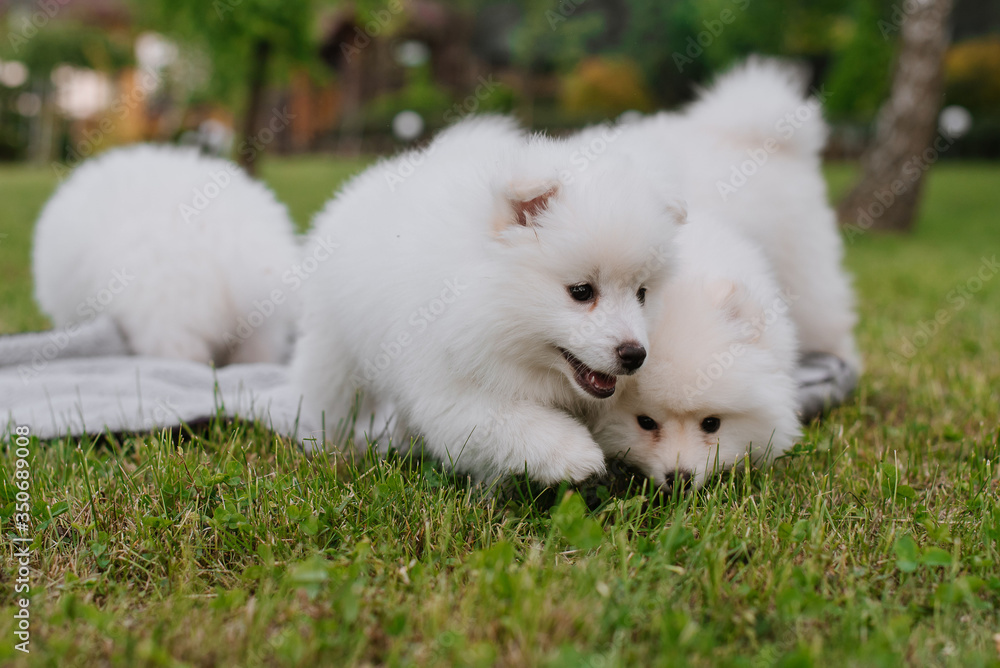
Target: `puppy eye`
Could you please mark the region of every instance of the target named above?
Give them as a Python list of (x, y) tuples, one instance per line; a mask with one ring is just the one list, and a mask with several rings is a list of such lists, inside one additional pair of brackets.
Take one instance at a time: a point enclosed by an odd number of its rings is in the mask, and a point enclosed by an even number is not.
[(584, 302), (592, 300), (594, 296), (594, 288), (589, 284), (583, 284), (568, 286), (568, 292), (573, 299), (580, 302)]
[(713, 416), (714, 417), (708, 417), (702, 420), (701, 425), (701, 429), (706, 433), (715, 433), (721, 427), (721, 419)]
[(644, 305), (646, 296), (646, 288), (642, 286), (638, 291), (636, 296), (640, 305)]
[(641, 415), (637, 417), (637, 422), (641, 429), (648, 431), (656, 430), (658, 426), (656, 422), (648, 416)]

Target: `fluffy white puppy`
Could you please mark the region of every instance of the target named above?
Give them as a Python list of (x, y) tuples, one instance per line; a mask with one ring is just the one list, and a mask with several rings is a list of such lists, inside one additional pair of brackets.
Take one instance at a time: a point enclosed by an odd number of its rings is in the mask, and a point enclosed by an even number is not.
[(834, 215), (827, 202), (819, 155), (827, 134), (818, 100), (805, 100), (797, 71), (774, 61), (752, 59), (721, 78), (682, 114), (663, 114), (619, 127), (615, 148), (674, 168), (672, 178), (688, 203), (691, 223), (679, 239), (679, 273), (666, 287), (652, 331), (649, 359), (632, 386), (625, 388), (612, 413), (594, 425), (597, 438), (610, 456), (622, 456), (661, 484), (679, 477), (702, 484), (709, 473), (740, 462), (747, 452), (756, 460), (788, 450), (799, 434), (796, 411), (800, 403), (794, 376), (799, 352), (835, 354), (858, 374), (861, 366), (853, 335), (855, 316), (850, 281), (841, 266), (843, 250)]
[(108, 313), (116, 322), (134, 353), (204, 362), (280, 362), (289, 356), (295, 316), (292, 294), (282, 288), (281, 275), (295, 265), (298, 252), (293, 228), (286, 210), (266, 187), (253, 180), (230, 161), (200, 156), (195, 149), (142, 145), (111, 151), (80, 166), (58, 189), (43, 209), (35, 232), (33, 264), (37, 301), (56, 326), (64, 327)]
[(711, 473), (742, 461), (747, 453), (757, 463), (787, 450), (798, 438), (797, 387), (794, 377), (798, 352), (794, 325), (789, 316), (792, 301), (778, 286), (764, 252), (733, 227), (694, 217), (678, 234), (677, 270), (651, 308), (650, 354), (643, 368), (623, 390), (612, 411), (600, 418), (594, 435), (609, 456), (624, 458), (661, 486), (679, 478), (700, 486)]
[(843, 247), (821, 169), (821, 151), (828, 135), (819, 97), (805, 97), (805, 79), (799, 69), (780, 61), (755, 57), (724, 74), (681, 113), (663, 113), (617, 127), (616, 149), (672, 171), (671, 179), (693, 214), (704, 214), (733, 226), (762, 248), (780, 284), (792, 298), (790, 315), (797, 328), (802, 353), (828, 353), (841, 358), (857, 375), (863, 367), (852, 332), (857, 321), (850, 279), (842, 267)]
[(631, 374), (645, 361), (647, 339), (643, 301), (654, 293), (670, 262), (672, 236), (684, 213), (677, 201), (653, 178), (618, 157), (579, 164), (575, 143), (525, 136), (509, 121), (488, 118), (464, 122), (441, 134), (429, 147), (376, 165), (352, 181), (317, 217), (314, 233), (339, 249), (304, 286), (304, 321), (293, 361), (293, 378), (303, 392), (306, 411), (323, 412), (328, 429), (354, 412), (364, 424), (377, 406), (374, 434), (388, 427), (399, 450), (408, 450), (410, 434), (423, 437), (426, 450), (457, 470), (484, 479), (522, 471), (538, 481), (580, 480), (604, 470), (604, 455), (580, 418), (615, 393), (619, 376)]
[(829, 206), (820, 157), (828, 132), (822, 116), (822, 96), (806, 98), (804, 73), (779, 61), (754, 58), (724, 75), (685, 111), (683, 124), (674, 130), (688, 159), (684, 194), (694, 207), (735, 224), (764, 250), (781, 285), (792, 295), (791, 312), (803, 353), (830, 353), (845, 361), (858, 374), (862, 366), (853, 333), (857, 321), (850, 279), (843, 268), (843, 245), (833, 209)]

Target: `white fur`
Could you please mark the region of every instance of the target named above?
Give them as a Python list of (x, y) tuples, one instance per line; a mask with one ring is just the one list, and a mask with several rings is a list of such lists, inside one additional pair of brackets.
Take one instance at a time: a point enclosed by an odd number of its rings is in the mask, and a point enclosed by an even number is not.
[[(146, 145), (113, 150), (82, 165), (60, 186), (42, 211), (35, 234), (33, 266), (37, 301), (56, 326), (68, 326), (107, 313), (115, 319), (134, 353), (205, 362), (278, 362), (289, 355), (294, 316), (293, 295), (282, 289), (281, 276), (294, 265), (298, 253), (292, 226), (286, 210), (267, 189), (227, 161), (200, 156), (195, 150)], [(277, 294), (283, 305), (272, 302)]]
[[(304, 285), (304, 324), (293, 362), (293, 378), (304, 394), (306, 411), (323, 412), (328, 432), (355, 409), (363, 427), (374, 409), (379, 408), (369, 438), (388, 427), (398, 449), (408, 449), (407, 434), (421, 435), (428, 451), (456, 469), (482, 479), (523, 471), (538, 481), (579, 480), (604, 469), (604, 455), (579, 418), (602, 403), (581, 390), (559, 348), (566, 348), (591, 368), (610, 374), (624, 373), (614, 350), (625, 341), (647, 342), (645, 314), (636, 297), (639, 287), (648, 286), (651, 300), (670, 262), (671, 240), (683, 213), (669, 193), (624, 158), (596, 161), (582, 170), (572, 163), (575, 145), (542, 137), (525, 138), (509, 121), (488, 118), (464, 122), (440, 135), (428, 148), (377, 164), (352, 181), (316, 218), (314, 234), (338, 245), (338, 252)], [(570, 299), (566, 286), (590, 281), (600, 294), (594, 307)], [(541, 196), (546, 204), (519, 226), (515, 213), (519, 203)], [(355, 406), (355, 393), (360, 390), (364, 400)]]
[[(673, 168), (671, 180), (687, 200), (691, 224), (679, 235), (678, 274), (665, 288), (651, 336), (650, 357), (631, 385), (624, 388), (613, 412), (594, 425), (597, 439), (609, 455), (623, 455), (660, 484), (676, 473), (690, 475), (699, 486), (713, 470), (737, 464), (747, 452), (756, 460), (784, 453), (798, 437), (796, 385), (792, 376), (799, 351), (833, 353), (860, 372), (861, 363), (853, 338), (855, 316), (849, 278), (841, 267), (843, 247), (826, 194), (819, 154), (827, 133), (818, 102), (805, 100), (797, 71), (774, 61), (753, 59), (724, 75), (682, 114), (663, 114), (622, 127), (615, 148)], [(702, 419), (714, 416), (721, 419), (720, 431), (708, 435), (700, 429)], [(653, 433), (638, 426), (639, 415), (650, 416), (660, 427)], [(761, 316), (772, 321), (765, 328), (745, 327)], [(744, 179), (729, 180), (742, 169)]]
[(825, 145), (828, 132), (821, 115), (821, 107), (806, 96), (806, 70), (787, 62), (754, 56), (721, 75), (710, 87), (700, 90), (697, 99), (683, 113), (690, 126), (699, 128), (703, 135), (725, 140), (737, 146), (756, 148), (772, 138), (780, 144), (784, 153), (790, 153), (809, 160), (815, 160)]
[[(678, 235), (677, 273), (666, 283), (654, 310), (648, 361), (624, 389), (613, 409), (595, 424), (595, 437), (609, 456), (621, 456), (661, 485), (678, 473), (700, 486), (711, 473), (739, 463), (747, 453), (756, 462), (783, 453), (799, 436), (795, 382), (792, 375), (797, 362), (796, 328), (788, 316), (790, 301), (773, 276), (765, 254), (734, 227), (691, 215), (691, 222)], [(705, 433), (700, 424), (708, 417), (720, 418), (721, 426), (716, 433)], [(637, 417), (642, 415), (656, 422), (656, 430), (642, 429)]]
[(852, 331), (857, 321), (850, 279), (842, 267), (843, 245), (827, 195), (820, 154), (828, 132), (818, 99), (805, 97), (802, 73), (788, 64), (769, 59), (752, 58), (722, 76), (682, 113), (663, 113), (616, 128), (620, 134), (613, 147), (658, 167), (671, 169), (670, 185), (678, 189), (693, 214), (705, 214), (733, 225), (761, 247), (771, 264), (781, 286), (795, 297), (791, 311), (803, 353), (822, 352), (839, 356), (858, 374), (862, 366)]

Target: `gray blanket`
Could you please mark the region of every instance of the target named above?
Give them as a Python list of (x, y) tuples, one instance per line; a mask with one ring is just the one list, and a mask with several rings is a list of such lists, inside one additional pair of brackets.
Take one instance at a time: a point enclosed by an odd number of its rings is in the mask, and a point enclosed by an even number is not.
[(104, 318), (71, 329), (0, 337), (0, 435), (18, 425), (29, 426), (31, 434), (43, 439), (104, 433), (145, 432), (201, 421), (219, 415), (259, 420), (275, 432), (296, 439), (314, 438), (320, 430), (300, 415), (300, 396), (290, 388), (286, 366), (267, 364), (244, 364), (215, 369), (198, 363), (132, 355), (113, 322)]
[[(0, 437), (19, 425), (29, 426), (31, 434), (43, 439), (90, 434), (147, 432), (206, 420), (218, 415), (258, 420), (275, 432), (297, 440), (322, 439), (320, 425), (312, 423), (301, 412), (301, 397), (289, 385), (287, 367), (268, 364), (239, 364), (216, 369), (197, 363), (132, 355), (114, 323), (105, 316), (90, 323), (65, 329), (0, 337)], [(831, 406), (841, 404), (856, 384), (856, 377), (837, 357), (817, 354), (804, 356), (799, 372), (800, 412), (804, 420), (812, 419)]]

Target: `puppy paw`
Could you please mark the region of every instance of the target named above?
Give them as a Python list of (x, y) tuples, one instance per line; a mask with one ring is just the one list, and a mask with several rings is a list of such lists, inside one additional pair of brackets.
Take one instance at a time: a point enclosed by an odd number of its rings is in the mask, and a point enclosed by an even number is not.
[(578, 483), (594, 476), (602, 476), (606, 471), (605, 457), (603, 452), (588, 435), (584, 438), (574, 435), (546, 448), (535, 463), (534, 471), (528, 471), (531, 478), (545, 484), (556, 484), (563, 481)]

